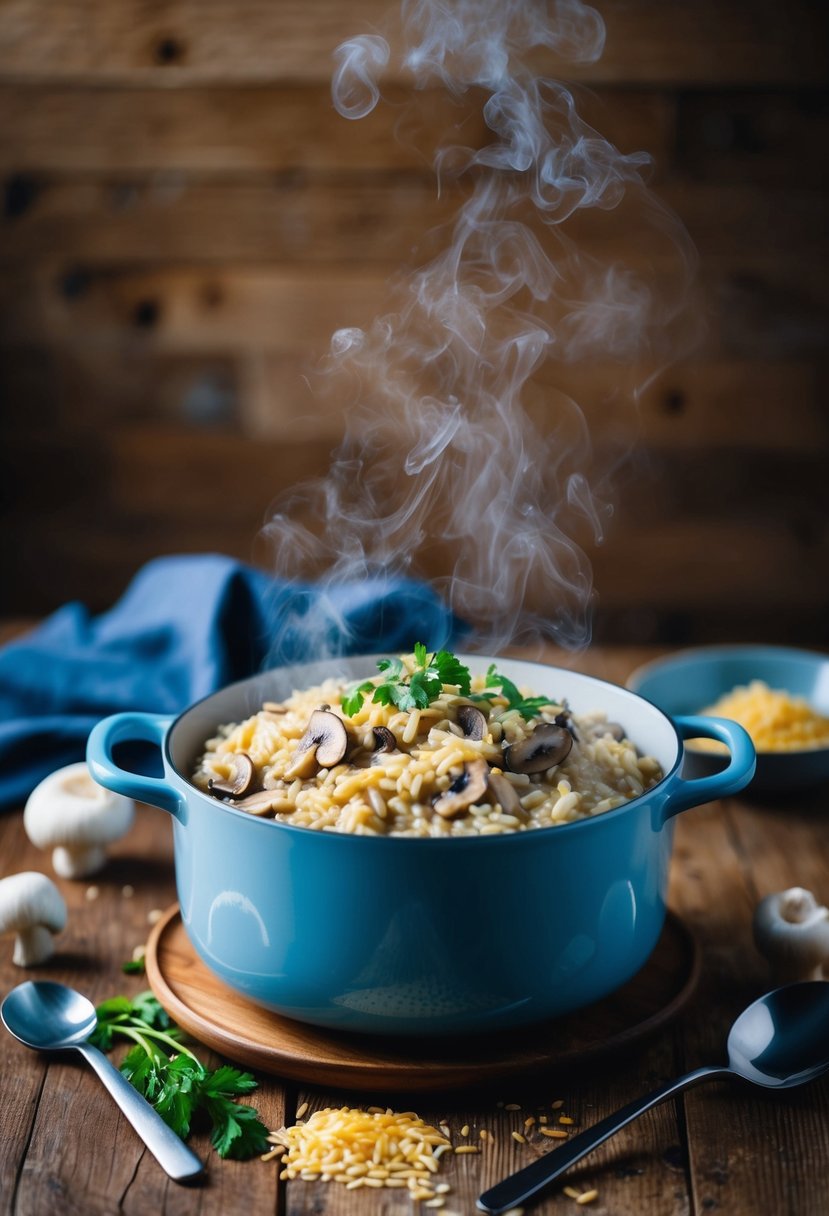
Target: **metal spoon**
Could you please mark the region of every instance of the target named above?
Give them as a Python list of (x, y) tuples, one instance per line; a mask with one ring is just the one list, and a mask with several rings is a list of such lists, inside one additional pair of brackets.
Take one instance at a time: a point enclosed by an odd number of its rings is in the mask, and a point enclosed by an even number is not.
[(98, 1049), (86, 1041), (98, 1022), (95, 1008), (87, 998), (65, 985), (48, 981), (27, 981), (10, 990), (0, 1006), (0, 1018), (11, 1034), (27, 1047), (46, 1051), (77, 1050), (93, 1068), (135, 1130), (170, 1177), (177, 1182), (189, 1181), (203, 1172), (203, 1163), (164, 1122), (152, 1107)]
[(779, 988), (758, 999), (740, 1014), (732, 1026), (727, 1043), (729, 1067), (703, 1067), (666, 1084), (641, 1099), (637, 1099), (485, 1192), (478, 1200), (477, 1208), (494, 1216), (524, 1203), (624, 1126), (659, 1103), (703, 1081), (736, 1077), (767, 1088), (791, 1088), (814, 1080), (829, 1070), (829, 982), (807, 982)]

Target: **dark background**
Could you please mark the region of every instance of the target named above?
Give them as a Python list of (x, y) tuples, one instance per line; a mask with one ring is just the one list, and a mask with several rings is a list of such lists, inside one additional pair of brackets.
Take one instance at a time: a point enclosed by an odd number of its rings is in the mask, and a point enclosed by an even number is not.
[[(424, 157), (394, 136), (405, 84), (389, 81), (390, 104), (359, 124), (342, 121), (330, 104), (331, 52), (342, 38), (379, 26), (390, 7), (382, 0), (236, 0), (232, 3), (14, 0), (0, 8), (0, 171), (3, 193), (0, 305), (0, 505), (3, 545), (0, 614), (39, 615), (74, 597), (99, 610), (110, 604), (142, 561), (160, 553), (215, 550), (262, 560), (256, 537), (273, 496), (287, 484), (324, 469), (343, 425), (341, 414), (309, 393), (302, 372), (325, 350), (333, 328), (367, 320), (379, 305), (384, 279), (407, 259), (419, 233), (447, 217)], [(678, 642), (745, 638), (818, 644), (829, 642), (829, 420), (826, 407), (827, 263), (827, 9), (820, 3), (748, 0), (595, 0), (609, 27), (602, 62), (579, 72), (583, 115), (624, 150), (646, 149), (656, 157), (655, 188), (683, 217), (698, 248), (707, 337), (694, 356), (659, 375), (642, 399), (637, 454), (619, 483), (617, 510), (605, 545), (594, 553), (598, 640)], [(597, 446), (622, 425), (609, 405), (614, 369), (597, 366), (580, 370), (571, 391), (585, 407)], [(442, 99), (421, 97), (424, 149), (437, 142), (447, 120)], [(486, 138), (478, 117), (469, 119), (465, 138)]]

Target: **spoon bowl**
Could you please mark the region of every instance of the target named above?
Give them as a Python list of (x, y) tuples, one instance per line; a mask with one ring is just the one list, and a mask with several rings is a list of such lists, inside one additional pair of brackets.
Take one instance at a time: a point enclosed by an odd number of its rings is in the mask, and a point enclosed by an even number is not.
[(189, 1182), (203, 1173), (203, 1163), (164, 1122), (159, 1114), (113, 1065), (101, 1051), (87, 1040), (97, 1025), (96, 1009), (87, 998), (70, 987), (51, 981), (26, 981), (11, 990), (0, 1005), (0, 1018), (13, 1037), (26, 1046), (41, 1051), (77, 1050), (91, 1066), (141, 1138), (171, 1178), (178, 1182)]
[(812, 1081), (829, 1070), (829, 983), (813, 981), (789, 985), (775, 990), (758, 999), (737, 1017), (729, 1034), (727, 1044), (730, 1071), (751, 1083), (770, 1088), (790, 1088)]
[(89, 1037), (97, 1023), (97, 1015), (91, 1002), (80, 993), (62, 984), (46, 981), (28, 981), (19, 985), (9, 993), (0, 1007), (0, 1017), (10, 1033), (24, 1045), (37, 1050), (63, 1050), (75, 1047)]
[(714, 1066), (701, 1067), (628, 1104), (488, 1190), (478, 1199), (478, 1208), (492, 1216), (514, 1209), (543, 1190), (565, 1171), (638, 1116), (667, 1099), (703, 1081), (737, 1078), (766, 1088), (789, 1089), (815, 1080), (829, 1070), (829, 982), (810, 981), (781, 987), (757, 999), (738, 1016), (732, 1026), (727, 1039), (728, 1067)]

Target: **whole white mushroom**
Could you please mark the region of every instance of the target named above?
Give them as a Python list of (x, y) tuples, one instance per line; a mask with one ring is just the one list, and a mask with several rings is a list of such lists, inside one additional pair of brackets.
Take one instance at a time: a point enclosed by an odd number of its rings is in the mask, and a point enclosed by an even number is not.
[(829, 968), (829, 909), (819, 904), (811, 891), (798, 886), (766, 896), (758, 905), (754, 915), (753, 927), (755, 942), (759, 951), (770, 962), (773, 978), (780, 983), (784, 983), (823, 978), (825, 968)]
[(67, 911), (65, 901), (50, 878), (38, 872), (28, 871), (12, 875), (0, 881), (0, 936), (12, 932), (17, 933), (12, 960), (16, 965), (24, 967), (36, 965), (47, 960), (53, 953), (53, 934), (60, 932), (66, 925)]
[(52, 861), (56, 873), (65, 878), (84, 878), (99, 871), (106, 862), (106, 846), (121, 838), (132, 825), (135, 807), (133, 800), (107, 790), (92, 779), (84, 761), (64, 767), (49, 775), (32, 792), (24, 809), (24, 826), (30, 840), (39, 848), (53, 848)]

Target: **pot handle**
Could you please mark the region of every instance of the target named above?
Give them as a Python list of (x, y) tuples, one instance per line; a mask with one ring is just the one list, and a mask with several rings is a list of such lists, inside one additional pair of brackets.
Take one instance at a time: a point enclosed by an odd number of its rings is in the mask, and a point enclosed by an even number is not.
[(750, 736), (744, 728), (735, 722), (724, 718), (696, 715), (674, 716), (673, 721), (682, 739), (701, 738), (717, 739), (727, 745), (731, 754), (728, 765), (720, 772), (709, 776), (688, 780), (677, 777), (668, 791), (664, 814), (664, 820), (690, 807), (700, 805), (735, 793), (744, 788), (753, 778), (756, 766), (756, 752)]
[(87, 744), (87, 764), (94, 779), (104, 787), (133, 799), (160, 807), (177, 818), (181, 818), (182, 806), (179, 794), (166, 780), (128, 771), (120, 767), (113, 758), (113, 747), (119, 743), (141, 741), (155, 743), (161, 749), (167, 731), (174, 718), (149, 713), (125, 712), (107, 717), (96, 724), (90, 733)]

